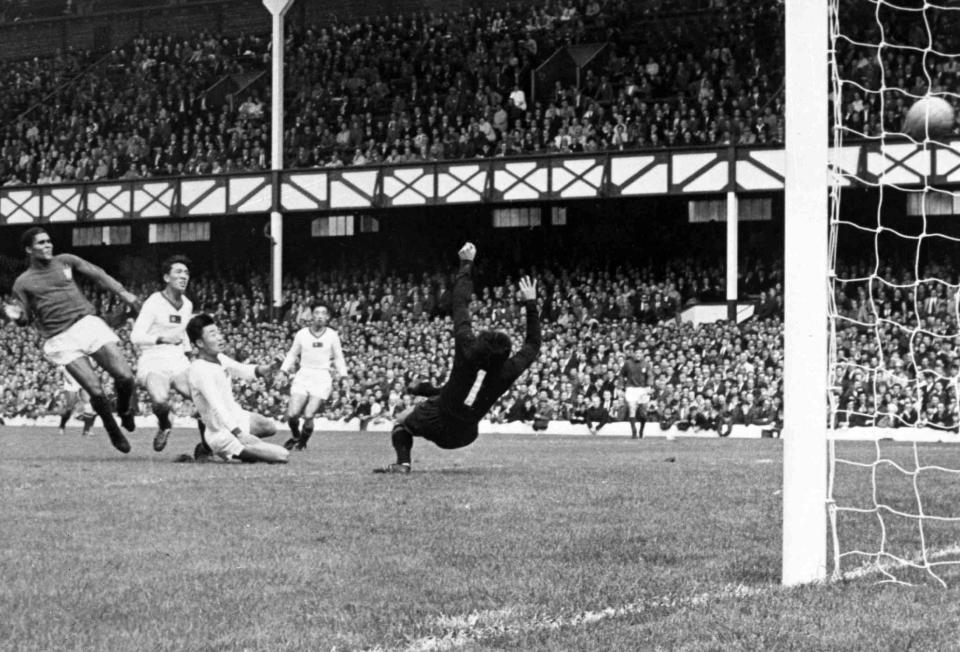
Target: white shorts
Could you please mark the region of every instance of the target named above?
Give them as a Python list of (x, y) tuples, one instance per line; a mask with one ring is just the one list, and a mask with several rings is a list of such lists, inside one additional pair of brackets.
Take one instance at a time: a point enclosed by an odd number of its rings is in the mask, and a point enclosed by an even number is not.
[(625, 400), (628, 405), (645, 405), (650, 402), (651, 390), (645, 387), (626, 387), (624, 396)]
[(118, 338), (105, 322), (97, 316), (90, 315), (82, 318), (76, 322), (65, 331), (47, 339), (43, 345), (44, 356), (55, 365), (65, 366), (83, 356), (93, 354), (106, 344), (119, 342)]
[(261, 441), (258, 438), (250, 434), (251, 427), (250, 422), (251, 413), (245, 412), (247, 418), (247, 422), (241, 425), (241, 432), (239, 436), (235, 436), (232, 432), (226, 431), (212, 432), (208, 429), (203, 436), (203, 440), (212, 451), (224, 459), (231, 459), (237, 456), (243, 451), (245, 444)]
[(292, 395), (307, 395), (324, 400), (328, 399), (332, 391), (332, 378), (330, 372), (325, 370), (316, 370), (300, 369), (296, 373), (292, 382), (290, 391)]
[(190, 362), (186, 355), (181, 352), (174, 352), (166, 355), (157, 355), (143, 356), (138, 360), (136, 372), (136, 380), (141, 385), (145, 385), (148, 375), (157, 374), (166, 378), (168, 384), (175, 377), (187, 372)]

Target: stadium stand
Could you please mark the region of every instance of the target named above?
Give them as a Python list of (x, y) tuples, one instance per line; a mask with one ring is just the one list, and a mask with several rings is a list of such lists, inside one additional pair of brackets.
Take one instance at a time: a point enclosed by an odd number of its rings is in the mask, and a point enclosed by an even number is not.
[[(753, 35), (770, 33), (781, 17), (778, 4), (729, 3), (672, 17), (620, 0), (550, 1), (541, 6), (377, 17), (291, 31), (288, 41), (285, 154), (288, 167), (316, 167), (639, 148), (783, 142), (781, 56), (778, 48), (758, 50)], [(269, 36), (263, 33), (226, 36), (203, 31), (187, 35), (140, 36), (104, 54), (67, 50), (55, 56), (0, 63), (0, 77), (9, 91), (0, 101), (0, 184), (42, 184), (103, 179), (226, 173), (267, 168)], [(578, 82), (562, 76), (548, 64), (559, 57), (582, 76)], [(529, 98), (531, 77), (538, 82)]]
[[(660, 419), (662, 403), (678, 420), (696, 422), (694, 410), (713, 406), (719, 416), (744, 401), (778, 405), (782, 368), (781, 317), (779, 307), (763, 318), (740, 324), (692, 325), (679, 322), (677, 312), (690, 303), (715, 300), (722, 278), (721, 269), (678, 256), (666, 267), (625, 263), (609, 270), (598, 261), (587, 258), (574, 265), (547, 262), (538, 267), (545, 340), (542, 356), (492, 414), (492, 420), (504, 420), (524, 393), (549, 400), (558, 419), (570, 419), (595, 393), (614, 414), (622, 407), (622, 380), (619, 376), (627, 343), (637, 343), (652, 362), (658, 403), (647, 418)], [(401, 276), (339, 267), (285, 279), (289, 299), (276, 319), (271, 320), (264, 293), (265, 279), (248, 273), (228, 275), (199, 272), (191, 282), (190, 294), (196, 305), (213, 313), (223, 325), (238, 359), (267, 359), (286, 348), (307, 315), (306, 304), (315, 299), (329, 303), (344, 344), (350, 377), (333, 396), (327, 415), (341, 420), (383, 418), (410, 403), (404, 386), (416, 378), (443, 382), (451, 362), (448, 275), (429, 272)], [(6, 324), (0, 331), (0, 349), (15, 364), (3, 379), (3, 416), (33, 418), (48, 412), (60, 389), (60, 373), (40, 357), (35, 331)], [(478, 329), (495, 327), (522, 334), (522, 312), (516, 300), (516, 278), (488, 282), (502, 266), (490, 259), (483, 266), (472, 307)], [(285, 385), (258, 380), (238, 392), (247, 407), (281, 417), (288, 391)], [(778, 265), (759, 266), (743, 277), (743, 288), (781, 297), (782, 273)], [(112, 296), (87, 288), (97, 307), (105, 314), (117, 309)], [(133, 286), (138, 295), (147, 296), (152, 286)], [(5, 261), (11, 275), (16, 272), (17, 261)], [(124, 339), (131, 363), (136, 357), (131, 345)], [(187, 403), (179, 412), (187, 416), (192, 410)], [(141, 413), (150, 413), (144, 400)], [(119, 331), (128, 336), (129, 325)]]
[[(539, 4), (376, 16), (315, 26), (298, 24), (289, 30), (285, 154), (288, 167), (316, 167), (566, 152), (783, 142), (782, 43), (768, 41), (782, 18), (780, 3), (696, 2), (629, 3), (622, 0), (550, 0)], [(267, 168), (269, 40), (264, 32), (219, 33), (204, 29), (191, 34), (140, 35), (105, 52), (65, 49), (49, 56), (0, 62), (0, 185), (46, 184), (118, 178), (226, 173)], [(687, 325), (675, 321), (676, 309), (692, 300), (721, 300), (722, 270), (682, 258), (656, 272), (624, 264), (619, 274), (595, 272), (587, 261), (545, 268), (546, 353), (519, 388), (493, 411), (493, 418), (529, 417), (542, 404), (560, 418), (577, 419), (595, 394), (613, 419), (623, 417), (618, 374), (625, 341), (639, 343), (654, 362), (658, 392), (647, 419), (720, 429), (737, 422), (776, 424), (781, 415), (782, 293), (778, 269), (741, 279), (744, 294), (760, 297), (756, 319), (741, 324)], [(353, 375), (351, 386), (340, 388), (330, 413), (365, 420), (400, 409), (410, 400), (401, 390), (413, 373), (438, 381), (446, 374), (443, 277), (426, 271), (420, 279), (344, 271), (296, 274), (286, 284), (291, 299), (281, 321), (271, 321), (263, 278), (230, 272), (199, 274), (190, 294), (228, 324), (241, 357), (258, 357), (285, 347), (308, 299), (319, 294), (336, 311)], [(840, 333), (844, 382), (837, 395), (843, 424), (865, 424), (886, 409), (886, 426), (924, 422), (955, 430), (958, 422), (956, 388), (946, 380), (960, 365), (955, 348), (934, 337), (924, 344), (920, 369), (930, 369), (929, 379), (910, 377), (907, 345), (885, 325), (875, 339), (861, 288), (847, 288), (836, 299), (851, 325)], [(46, 412), (59, 389), (59, 377), (37, 354), (33, 332), (5, 326), (0, 333), (4, 353), (18, 364), (3, 379), (2, 414), (32, 417)], [(839, 97), (844, 124), (867, 137), (897, 126), (909, 104), (902, 96), (883, 96), (850, 88)], [(843, 76), (874, 90), (882, 74), (906, 83), (921, 74), (923, 63), (914, 56), (886, 53), (881, 66), (870, 53), (846, 46), (838, 52)], [(934, 333), (953, 333), (951, 297), (931, 297), (922, 286), (917, 292), (876, 290), (872, 300), (883, 309), (906, 314), (917, 304)], [(117, 2), (6, 0), (0, 4), (0, 24), (116, 9)], [(481, 285), (476, 307), (480, 323), (509, 324), (518, 315), (508, 286), (489, 281)], [(286, 388), (260, 383), (243, 390), (246, 405), (274, 415), (281, 412)], [(579, 82), (551, 75), (552, 56), (582, 56)], [(953, 61), (930, 60), (935, 86), (954, 87), (958, 69)], [(867, 369), (884, 346), (896, 350), (889, 378)], [(18, 263), (2, 261), (3, 288), (7, 288)], [(910, 403), (918, 381), (926, 386), (921, 406)], [(577, 362), (572, 367), (559, 342), (571, 342)], [(407, 325), (403, 341), (389, 325), (399, 320)], [(890, 39), (916, 25), (891, 25)], [(396, 350), (415, 364), (401, 366)]]

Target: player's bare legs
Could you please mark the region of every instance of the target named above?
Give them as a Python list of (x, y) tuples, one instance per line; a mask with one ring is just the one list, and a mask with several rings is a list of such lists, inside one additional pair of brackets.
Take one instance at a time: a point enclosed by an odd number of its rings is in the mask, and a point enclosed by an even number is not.
[(135, 386), (134, 377), (130, 366), (116, 343), (111, 342), (106, 344), (90, 356), (114, 379), (117, 395), (117, 412), (125, 429), (129, 432), (135, 431), (134, 410), (134, 401)]
[(62, 393), (62, 401), (60, 413), (59, 434), (61, 435), (65, 434), (65, 428), (69, 420), (73, 414), (79, 401), (79, 393), (72, 391), (64, 390)]
[(114, 447), (124, 453), (128, 453), (131, 446), (121, 431), (112, 413), (97, 372), (86, 357), (80, 357), (66, 365), (67, 372), (77, 381), (90, 397), (90, 403), (93, 409), (100, 417)]
[(154, 439), (153, 446), (155, 451), (159, 452), (165, 447), (171, 428), (169, 400), (170, 380), (163, 374), (151, 373), (145, 379), (144, 386), (150, 398), (152, 410), (158, 421), (158, 431)]
[(643, 439), (643, 432), (645, 424), (645, 420), (642, 420), (638, 436), (637, 425), (637, 419), (636, 419), (639, 402), (635, 401), (627, 400), (626, 403), (628, 414), (628, 420), (631, 432), (631, 438), (636, 439), (638, 438)]
[(259, 438), (267, 438), (273, 436), (277, 431), (277, 427), (275, 423), (272, 419), (256, 413), (250, 413), (250, 421), (249, 425), (251, 434)]

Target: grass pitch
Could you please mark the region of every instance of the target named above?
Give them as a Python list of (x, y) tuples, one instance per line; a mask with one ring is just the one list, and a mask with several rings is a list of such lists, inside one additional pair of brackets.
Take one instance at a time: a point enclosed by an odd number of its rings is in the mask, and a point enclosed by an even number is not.
[[(75, 429), (62, 438), (52, 429), (0, 429), (0, 648), (7, 650), (807, 650), (943, 650), (960, 648), (960, 589), (876, 585), (877, 575), (821, 587), (779, 588), (781, 444), (778, 440), (644, 440), (490, 435), (461, 451), (444, 451), (417, 439), (413, 475), (377, 477), (370, 469), (393, 460), (388, 434), (319, 434), (288, 466), (171, 463), (176, 453), (192, 451), (196, 435), (178, 430), (162, 455), (151, 451), (152, 430), (133, 435), (131, 455), (115, 453), (102, 433), (82, 440)], [(948, 479), (941, 493), (957, 493)]]

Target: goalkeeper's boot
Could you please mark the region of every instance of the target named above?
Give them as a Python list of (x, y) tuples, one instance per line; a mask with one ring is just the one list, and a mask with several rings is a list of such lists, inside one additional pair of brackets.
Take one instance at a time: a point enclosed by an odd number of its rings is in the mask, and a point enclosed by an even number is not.
[(411, 468), (409, 464), (394, 463), (385, 467), (375, 468), (372, 472), (379, 474), (408, 474), (411, 472)]
[(286, 450), (290, 451), (294, 450), (295, 447), (298, 443), (300, 439), (293, 437), (286, 441), (283, 445)]

